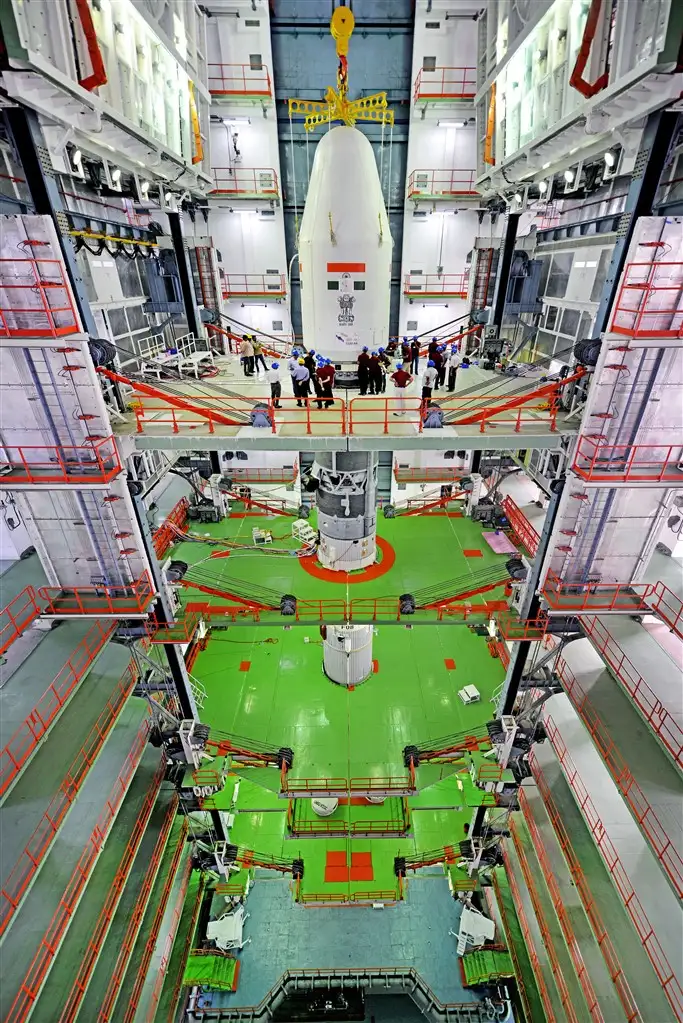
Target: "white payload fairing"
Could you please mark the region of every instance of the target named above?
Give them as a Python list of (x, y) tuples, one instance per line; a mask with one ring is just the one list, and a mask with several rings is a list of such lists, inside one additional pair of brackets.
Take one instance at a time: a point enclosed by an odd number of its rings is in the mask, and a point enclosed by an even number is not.
[(392, 240), (374, 153), (368, 139), (355, 127), (343, 125), (329, 129), (317, 145), (299, 236), (299, 258), (303, 339), (307, 349), (313, 348), (338, 364), (355, 364), (359, 352), (366, 345), (370, 350), (386, 346), (389, 334)]

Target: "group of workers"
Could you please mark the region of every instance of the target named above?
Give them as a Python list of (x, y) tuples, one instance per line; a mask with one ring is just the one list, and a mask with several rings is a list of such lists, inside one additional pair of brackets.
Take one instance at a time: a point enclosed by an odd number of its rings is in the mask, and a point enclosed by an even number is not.
[(263, 346), (254, 334), (250, 335), (243, 335), (240, 345), (239, 352), (244, 374), (247, 377), (252, 376), (258, 371), (259, 362), (263, 365), (264, 372), (268, 372), (263, 351)]

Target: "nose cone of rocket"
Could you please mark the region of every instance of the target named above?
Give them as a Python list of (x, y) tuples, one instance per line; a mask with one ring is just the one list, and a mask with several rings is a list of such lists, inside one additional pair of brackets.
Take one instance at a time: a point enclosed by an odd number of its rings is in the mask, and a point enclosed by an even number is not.
[(299, 237), (302, 319), (305, 344), (322, 349), (331, 359), (354, 362), (362, 346), (375, 347), (384, 345), (388, 339), (392, 242), (374, 151), (367, 138), (355, 127), (339, 126), (327, 131), (317, 145)]

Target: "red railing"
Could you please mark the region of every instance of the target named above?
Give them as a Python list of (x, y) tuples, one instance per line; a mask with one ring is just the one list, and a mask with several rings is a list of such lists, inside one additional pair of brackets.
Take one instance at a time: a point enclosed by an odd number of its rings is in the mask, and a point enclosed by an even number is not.
[(586, 611), (629, 611), (633, 613), (650, 610), (645, 598), (655, 589), (651, 584), (627, 583), (593, 583), (565, 582), (550, 568), (542, 588), (543, 596), (552, 609), (576, 612)]
[(534, 875), (528, 862), (525, 849), (519, 835), (518, 828), (511, 816), (509, 824), (514, 846), (516, 850), (520, 865), (532, 904), (536, 919), (552, 970), (554, 980), (565, 1014), (565, 1019), (572, 1023), (579, 1023), (565, 979), (560, 966), (539, 895), (535, 886)]
[(680, 299), (683, 289), (683, 262), (633, 262), (626, 265), (612, 318), (610, 331), (632, 337), (650, 337), (654, 338), (683, 337), (683, 304)]
[(63, 263), (57, 259), (0, 258), (0, 337), (57, 337), (79, 332), (81, 328)]
[(606, 438), (580, 436), (574, 457), (573, 471), (585, 481), (622, 482), (671, 482), (680, 483), (683, 478), (680, 467), (683, 463), (683, 445), (650, 444), (622, 445), (611, 444)]
[(468, 290), (468, 275), (461, 274), (428, 275), (418, 274), (406, 274), (404, 278), (403, 293), (409, 296), (417, 295), (421, 297), (453, 297), (466, 298)]
[(626, 762), (614, 744), (603, 721), (593, 706), (578, 680), (564, 659), (559, 656), (555, 669), (563, 682), (564, 689), (594, 741), (608, 770), (624, 798), (641, 830), (645, 834), (661, 865), (677, 891), (679, 898), (683, 897), (683, 861), (674, 841), (667, 833), (664, 825), (635, 779)]
[(0, 655), (4, 654), (16, 639), (39, 617), (41, 610), (36, 599), (36, 592), (32, 586), (28, 586), (0, 610)]
[(88, 446), (73, 447), (67, 446), (40, 446), (26, 445), (17, 447), (0, 445), (0, 461), (7, 462), (11, 467), (11, 472), (3, 478), (8, 487), (17, 482), (53, 485), (60, 482), (72, 484), (107, 483), (123, 472), (113, 436), (98, 441), (94, 441)]
[(279, 197), (280, 191), (277, 173), (273, 168), (214, 167), (210, 170), (213, 177), (214, 187), (207, 193), (210, 195), (240, 197), (238, 196), (272, 198)]
[(406, 834), (407, 824), (398, 820), (377, 821), (373, 820), (357, 821), (322, 819), (316, 820), (292, 821), (291, 828), (293, 836), (322, 835), (327, 834), (356, 836), (371, 833), (377, 837), (387, 836), (392, 837), (400, 837)]
[(294, 465), (277, 468), (267, 468), (235, 467), (231, 465), (224, 470), (226, 476), (235, 484), (243, 485), (260, 484), (292, 484), (298, 478), (298, 465)]
[(212, 96), (272, 96), (272, 84), (268, 68), (264, 65), (258, 68), (253, 68), (247, 64), (235, 64), (209, 63), (207, 67), (208, 73), (208, 87)]
[(645, 949), (668, 1000), (678, 1020), (683, 1020), (683, 991), (637, 895), (595, 806), (573, 762), (565, 744), (550, 714), (545, 712), (543, 716), (546, 733), (552, 744), (563, 768), (564, 774), (604, 861), (607, 869)]
[(505, 642), (495, 640), (492, 644), (492, 648), (495, 654), (506, 670), (508, 668), (511, 660), (510, 653)]
[[(169, 930), (165, 941), (163, 950), (145, 1018), (145, 1023), (154, 1023), (156, 1016), (156, 1011), (166, 978), (170, 958), (180, 922), (184, 902), (189, 884), (191, 872), (191, 864), (189, 859), (183, 879), (177, 895)], [(201, 950), (211, 954), (215, 954), (215, 950)], [(236, 958), (226, 953), (220, 953), (229, 958)], [(237, 960), (237, 972), (241, 963)]]
[(45, 602), (44, 615), (51, 616), (109, 614), (119, 617), (144, 612), (155, 597), (155, 591), (148, 573), (144, 573), (141, 577), (128, 585), (120, 586), (96, 586), (71, 588), (51, 587), (43, 587), (38, 590), (38, 597)]
[(34, 956), (4, 1023), (25, 1023), (34, 1006), (51, 965), (57, 954), (64, 936), (114, 820), (127, 791), (130, 782), (148, 742), (149, 728), (149, 719), (145, 718), (139, 730), (85, 848), (73, 872), (56, 910)]
[(173, 623), (158, 623), (153, 616), (145, 622), (145, 628), (151, 644), (186, 644), (190, 643), (196, 631), (200, 621), (200, 616), (194, 613), (180, 611)]
[(416, 78), (414, 89), (414, 101), (425, 100), (466, 100), (473, 99), (477, 90), (477, 72), (476, 67), (437, 67), (432, 70), (420, 69)]
[(520, 892), (512, 868), (509, 856), (503, 841), (501, 848), (510, 890), (527, 951), (530, 959), (536, 982), (546, 1015), (548, 1023), (558, 1023), (553, 1007), (541, 964), (534, 943), (521, 899)]
[(129, 665), (67, 772), (57, 792), (53, 797), (21, 855), (4, 882), (0, 896), (0, 936), (4, 934), (28, 889), (30, 883), (50, 849), (60, 827), (82, 786), (136, 680), (137, 674), (133, 665)]
[(224, 274), (221, 279), (222, 283), (222, 295), (224, 299), (249, 297), (268, 298), (280, 298), (286, 295), (286, 280), (284, 274)]
[(155, 531), (152, 538), (157, 558), (161, 559), (177, 540), (176, 529), (185, 532), (188, 527), (188, 517), (189, 501), (187, 497), (183, 497), (176, 504), (160, 526)]
[[(533, 815), (524, 787), (518, 789), (519, 801), (544, 878), (563, 933), (569, 954), (586, 1001), (591, 1019), (598, 1023), (604, 1019), (598, 1003), (593, 985), (589, 975), (556, 879), (547, 854), (543, 840)], [(512, 818), (510, 826), (514, 836), (517, 826)]]
[(503, 639), (511, 642), (531, 640), (536, 641), (542, 640), (546, 632), (547, 626), (547, 616), (542, 611), (537, 618), (530, 620), (520, 620), (518, 616), (512, 612), (498, 611), (495, 616), (497, 627)]
[(605, 661), (612, 669), (616, 677), (620, 681), (655, 733), (660, 739), (678, 765), (683, 768), (683, 729), (657, 697), (648, 684), (598, 618), (586, 616), (582, 621), (583, 630), (590, 636), (596, 649)]
[[(316, 893), (300, 893), (297, 900), (301, 905), (314, 904), (321, 905), (330, 903), (343, 904), (363, 904), (377, 902), (382, 902), (386, 904), (395, 903), (400, 900), (400, 894), (395, 890), (375, 890), (377, 891), (353, 892), (348, 894), (328, 892)], [(305, 973), (310, 972), (306, 969)]]
[[(495, 900), (502, 923), (503, 931), (502, 936), (506, 943), (503, 947), (507, 948), (512, 960), (514, 968), (517, 990), (523, 1004), (526, 1021), (532, 1021), (531, 1008), (524, 982), (524, 974), (521, 967), (521, 963), (510, 930), (510, 926), (506, 907), (501, 895), (500, 886), (496, 872), (492, 870), (491, 875), (492, 884), (495, 895)], [(493, 898), (490, 894), (490, 889), (484, 888), (483, 894), (486, 900), (489, 918), (494, 918), (494, 911)]]
[(540, 536), (511, 497), (506, 494), (501, 503), (501, 507), (509, 522), (510, 528), (518, 542), (522, 544), (532, 558), (536, 556), (540, 542)]
[(411, 768), (410, 774), (399, 777), (394, 776), (356, 777), (352, 778), (336, 777), (301, 778), (293, 779), (285, 772), (282, 776), (282, 794), (293, 797), (301, 795), (329, 794), (358, 796), (367, 793), (373, 794), (384, 793), (396, 796), (402, 796), (415, 793), (416, 788), (414, 768)]
[(677, 634), (679, 638), (683, 640), (683, 600), (662, 582), (657, 581), (648, 597), (648, 603), (653, 613), (663, 621)]
[(603, 921), (590, 889), (585, 875), (574, 852), (572, 844), (560, 814), (554, 803), (550, 789), (532, 749), (528, 759), (536, 782), (543, 799), (545, 808), (551, 821), (575, 885), (611, 978), (625, 1013), (628, 1023), (643, 1023), (642, 1019), (627, 981), (618, 955)]
[(434, 198), (453, 199), (469, 196), (473, 197), (478, 195), (475, 186), (476, 171), (461, 169), (448, 170), (430, 169), (419, 169), (413, 171), (409, 177), (407, 187), (407, 199)]
[(110, 1023), (115, 1005), (133, 950), (166, 845), (177, 813), (178, 799), (174, 796), (171, 800), (140, 888), (116, 961), (97, 1019), (97, 1023)]
[[(175, 847), (150, 931), (137, 971), (136, 978), (124, 1018), (122, 1023), (133, 1023), (142, 993), (151, 960), (166, 911), (168, 900), (175, 881), (181, 858), (186, 851), (187, 818), (184, 818), (179, 836)], [(189, 858), (187, 864), (187, 880), (189, 880), (190, 864)]]
[(0, 753), (0, 796), (4, 795), (15, 780), (50, 727), (69, 699), (75, 689), (87, 674), (96, 657), (111, 636), (115, 627), (112, 622), (103, 626), (97, 621), (89, 630), (40, 698), (28, 717), (15, 731)]
[(165, 773), (165, 758), (162, 757), (159, 767), (153, 779), (133, 827), (131, 835), (125, 848), (115, 875), (109, 887), (104, 905), (93, 930), (87, 946), (81, 958), (78, 974), (59, 1019), (58, 1023), (73, 1023), (77, 1016), (113, 919), (147, 826)]

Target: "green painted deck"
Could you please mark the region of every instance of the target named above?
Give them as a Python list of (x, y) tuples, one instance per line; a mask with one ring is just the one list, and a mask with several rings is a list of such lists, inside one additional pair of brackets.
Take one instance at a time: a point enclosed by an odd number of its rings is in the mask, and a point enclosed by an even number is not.
[(500, 911), (508, 947), (513, 947), (519, 972), (516, 976), (517, 982), (524, 992), (529, 1018), (526, 1023), (545, 1023), (546, 1015), (540, 998), (534, 973), (515, 907), (506, 872), (501, 866), (494, 869), (496, 898)]

